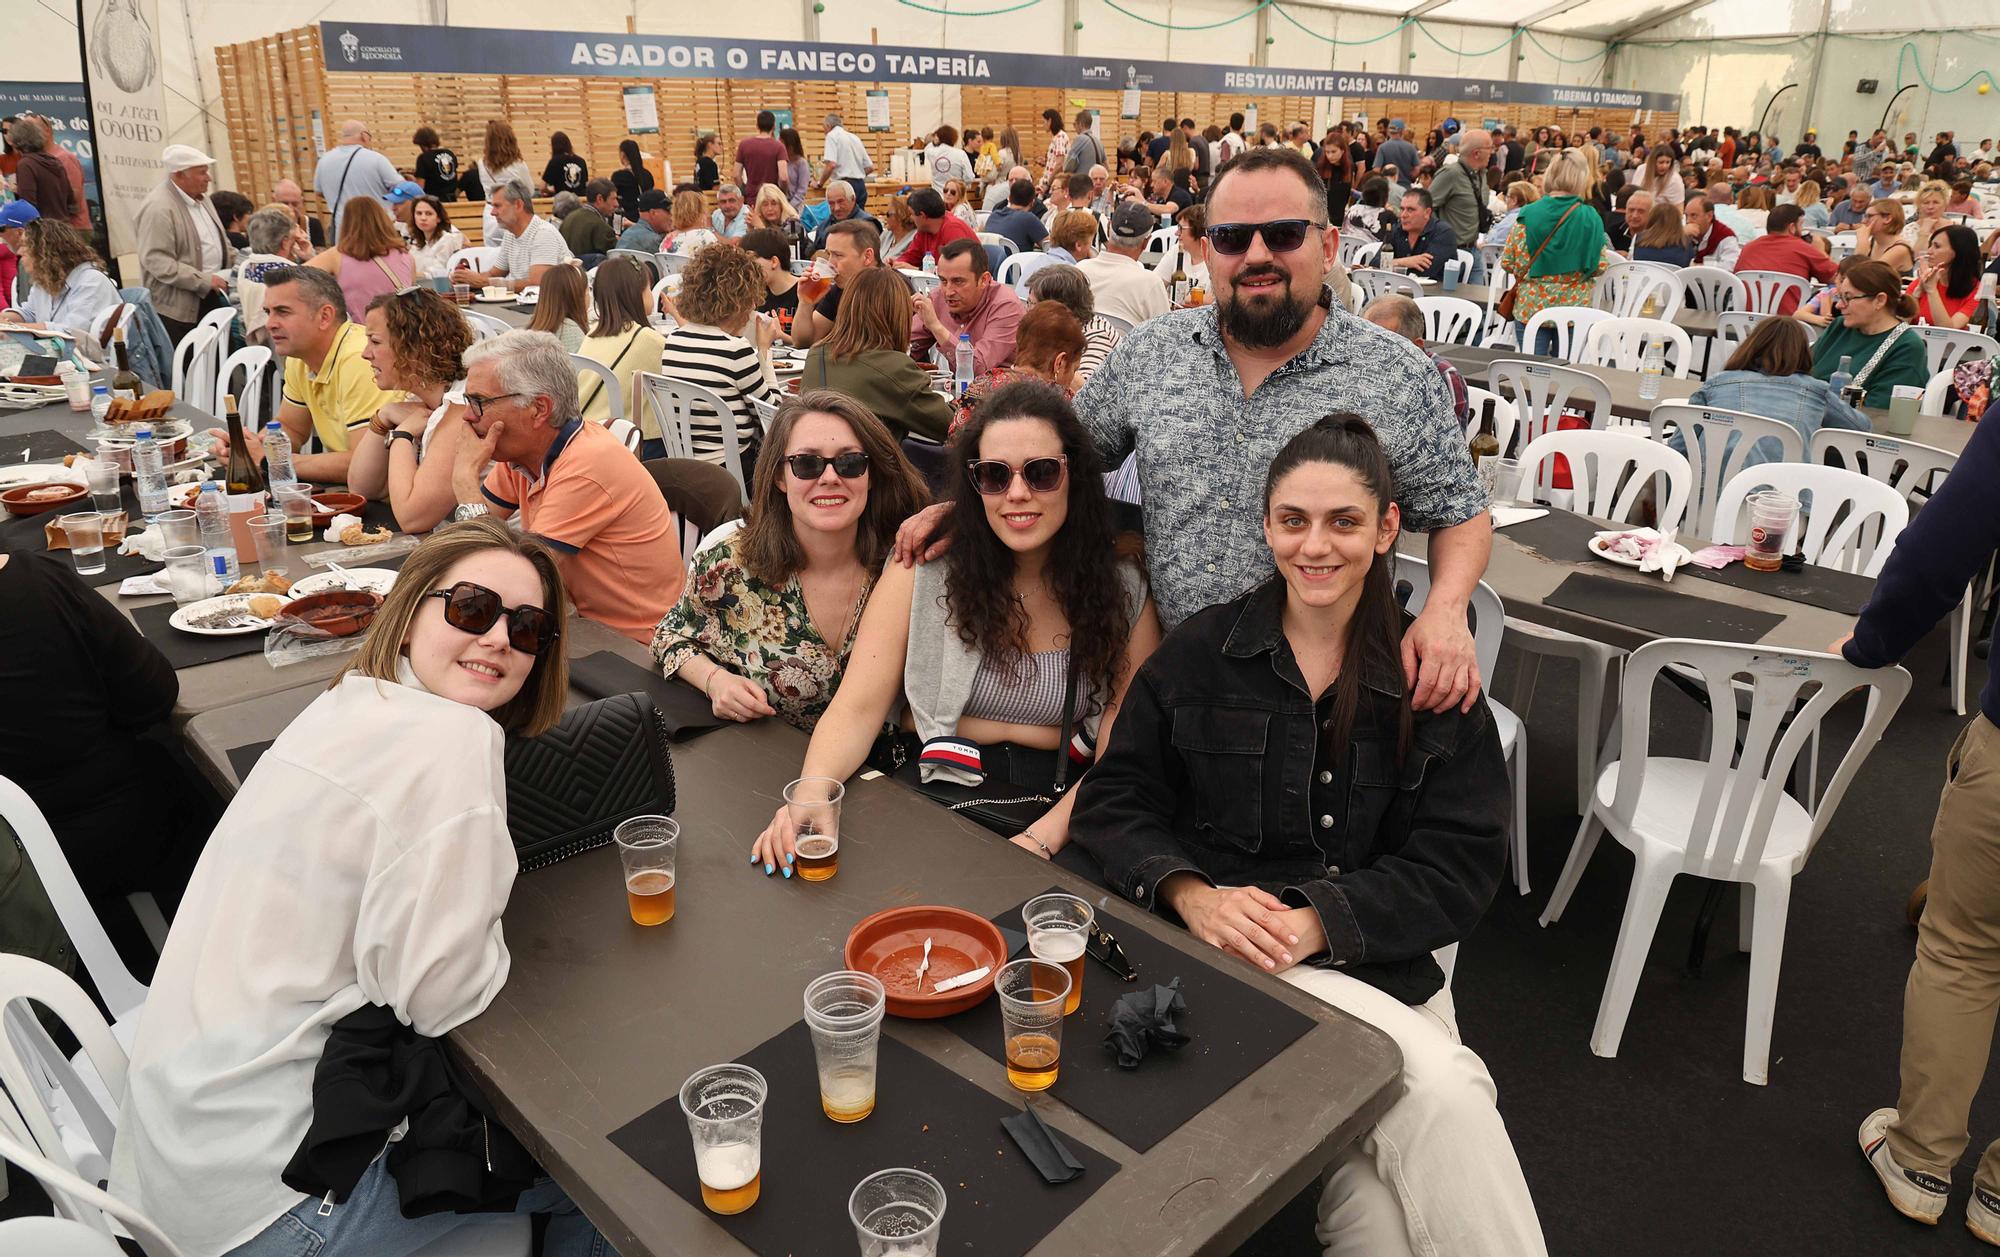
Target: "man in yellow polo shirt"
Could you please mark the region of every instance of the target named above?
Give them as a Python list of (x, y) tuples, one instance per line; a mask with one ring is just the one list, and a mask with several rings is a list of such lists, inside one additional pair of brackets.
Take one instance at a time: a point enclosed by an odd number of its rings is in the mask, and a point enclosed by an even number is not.
[[(276, 416), (298, 452), (304, 450), (308, 436), (318, 436), (320, 452), (294, 454), (294, 470), (300, 480), (325, 484), (346, 483), (351, 437), (360, 437), (379, 407), (397, 398), (376, 388), (371, 368), (361, 355), (366, 343), (365, 329), (347, 318), (345, 296), (333, 274), (303, 266), (274, 268), (266, 275), (265, 310), (273, 350), (285, 357), (282, 404)], [(253, 457), (260, 456), (261, 448), (252, 448)]]

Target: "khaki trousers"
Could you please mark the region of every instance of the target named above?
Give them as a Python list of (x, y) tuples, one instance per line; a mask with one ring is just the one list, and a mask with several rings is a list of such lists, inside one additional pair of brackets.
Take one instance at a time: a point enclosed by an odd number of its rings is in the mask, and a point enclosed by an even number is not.
[[(1929, 896), (1920, 925), (1916, 956), (1906, 985), (1898, 1120), (1886, 1131), (1891, 1151), (1900, 1165), (1948, 1179), (1968, 1142), (1968, 1110), (1986, 1070), (2000, 1004), (2000, 728), (1980, 714), (1961, 733), (1947, 758), (1947, 776), (1933, 830)], [(1991, 1191), (2000, 1191), (2000, 1139), (1986, 1147), (1974, 1180)]]

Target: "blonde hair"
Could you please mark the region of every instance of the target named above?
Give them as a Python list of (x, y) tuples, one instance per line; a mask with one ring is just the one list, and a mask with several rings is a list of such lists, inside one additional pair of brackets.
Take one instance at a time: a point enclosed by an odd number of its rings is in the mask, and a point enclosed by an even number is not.
[[(776, 201), (782, 208), (781, 221), (798, 219), (800, 216), (787, 195), (776, 183), (766, 183), (760, 189), (753, 210), (759, 212), (768, 201)], [(758, 223), (764, 222), (760, 212), (753, 215)]]
[[(544, 608), (560, 620), (565, 610), (564, 584), (554, 555), (540, 540), (518, 534), (496, 519), (484, 518), (439, 527), (408, 556), (396, 582), (377, 613), (358, 652), (332, 681), (336, 687), (349, 673), (398, 682), (404, 647), (416, 618), (442, 580), (459, 561), (484, 551), (497, 551), (525, 558), (541, 578)], [(505, 730), (533, 737), (555, 726), (565, 709), (568, 691), (566, 636), (559, 632), (546, 652), (537, 658), (517, 695), (489, 713)]]
[(1550, 195), (1585, 196), (1590, 190), (1597, 174), (1584, 153), (1575, 149), (1563, 149), (1553, 160), (1545, 177), (1545, 191)]
[(708, 224), (708, 213), (705, 200), (700, 193), (690, 188), (674, 193), (671, 203), (672, 228), (677, 232)]
[(1817, 181), (1808, 179), (1803, 181), (1795, 193), (1794, 203), (1802, 209), (1807, 208), (1821, 201), (1821, 188)]
[(1506, 189), (1506, 194), (1517, 206), (1524, 207), (1540, 199), (1542, 192), (1531, 182), (1520, 179), (1509, 184)]

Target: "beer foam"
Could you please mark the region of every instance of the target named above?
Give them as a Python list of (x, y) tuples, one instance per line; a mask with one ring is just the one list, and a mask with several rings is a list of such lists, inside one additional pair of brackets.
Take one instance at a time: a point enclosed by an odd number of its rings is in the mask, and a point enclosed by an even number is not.
[(698, 1176), (702, 1184), (716, 1191), (729, 1191), (743, 1187), (757, 1177), (760, 1169), (760, 1146), (749, 1143), (737, 1143), (722, 1145), (707, 1145), (696, 1141), (695, 1148)]
[(1063, 963), (1074, 960), (1083, 955), (1086, 947), (1086, 937), (1083, 928), (1066, 923), (1061, 925), (1047, 925), (1038, 922), (1031, 923), (1028, 931), (1033, 957), (1054, 963)]

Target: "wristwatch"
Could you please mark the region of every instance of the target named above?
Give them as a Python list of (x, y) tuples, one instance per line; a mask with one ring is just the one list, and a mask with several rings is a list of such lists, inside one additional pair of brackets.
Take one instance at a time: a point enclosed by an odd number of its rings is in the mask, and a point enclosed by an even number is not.
[(476, 503), (462, 503), (453, 510), (453, 522), (463, 522), (489, 515), (489, 509), (486, 504)]
[(399, 429), (393, 429), (384, 437), (385, 449), (391, 447), (398, 439), (408, 441), (415, 451), (418, 447), (418, 442), (415, 434)]

